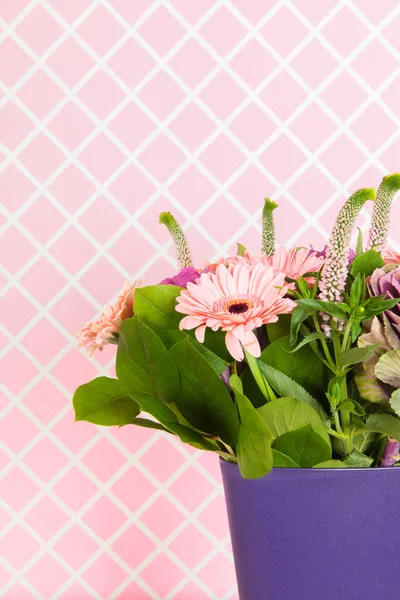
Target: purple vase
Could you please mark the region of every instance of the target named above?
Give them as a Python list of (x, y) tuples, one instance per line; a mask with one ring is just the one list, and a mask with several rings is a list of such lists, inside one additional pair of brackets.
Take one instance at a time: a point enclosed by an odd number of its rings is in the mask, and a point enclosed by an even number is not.
[(258, 480), (245, 480), (241, 476), (237, 465), (221, 460), (221, 465), (240, 599), (245, 600), (387, 600), (400, 598), (400, 572), (398, 568), (398, 555), (400, 543), (400, 468), (358, 469), (304, 469), (274, 468), (270, 474)]

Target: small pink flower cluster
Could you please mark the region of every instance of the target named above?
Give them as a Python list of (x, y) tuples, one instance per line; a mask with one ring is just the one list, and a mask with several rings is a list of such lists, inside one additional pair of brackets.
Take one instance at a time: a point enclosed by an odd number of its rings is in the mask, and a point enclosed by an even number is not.
[(98, 348), (101, 352), (106, 344), (114, 343), (118, 343), (118, 338), (120, 326), (123, 320), (133, 316), (134, 312), (133, 307), (134, 294), (136, 287), (140, 286), (142, 282), (136, 281), (131, 285), (129, 281), (125, 281), (123, 293), (119, 296), (117, 301), (112, 305), (105, 305), (103, 312), (96, 321), (86, 322), (82, 328), (77, 332), (76, 336), (78, 339), (78, 347), (86, 347), (88, 351), (89, 355), (93, 355), (94, 351)]

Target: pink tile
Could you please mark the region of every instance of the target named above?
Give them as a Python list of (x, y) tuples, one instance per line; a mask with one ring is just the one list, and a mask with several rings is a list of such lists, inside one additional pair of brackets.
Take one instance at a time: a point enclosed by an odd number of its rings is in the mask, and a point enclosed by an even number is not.
[(314, 39), (292, 60), (291, 65), (304, 81), (313, 89), (319, 86), (330, 76), (332, 71), (337, 67), (338, 63), (328, 50), (317, 40)]
[(386, 141), (390, 137), (397, 131), (397, 126), (392, 118), (391, 119), (381, 107), (376, 104), (372, 104), (352, 123), (351, 127), (352, 131), (356, 133), (357, 137), (368, 147), (371, 152), (376, 152)]
[(223, 134), (220, 134), (207, 148), (200, 156), (201, 161), (219, 181), (223, 183), (245, 162), (246, 158), (238, 147)]
[[(124, 224), (124, 218), (120, 211), (107, 199), (103, 196), (100, 196), (90, 205), (80, 218), (80, 222), (91, 235), (101, 243), (105, 243)], [(101, 215), (101, 220), (99, 219), (99, 215)]]
[(213, 0), (197, 0), (194, 2), (187, 2), (187, 0), (172, 0), (173, 5), (189, 23), (194, 23), (204, 16), (205, 13), (211, 8), (213, 4)]
[[(156, 189), (153, 183), (140, 171), (136, 167), (129, 165), (119, 174), (116, 180), (112, 182), (109, 189), (120, 203), (131, 213), (135, 211), (138, 205), (140, 206), (150, 198), (154, 193)], [(132, 194), (132, 190), (135, 190), (135, 202), (133, 199)]]
[(161, 134), (139, 155), (139, 161), (161, 182), (163, 182), (171, 176), (186, 159), (178, 147), (165, 136)]
[(319, 22), (336, 6), (337, 2), (334, 0), (327, 0), (322, 3), (317, 0), (294, 0), (294, 3), (297, 7), (311, 23), (316, 24)]
[(198, 519), (216, 539), (221, 540), (227, 536), (229, 532), (229, 527), (224, 496), (222, 494), (218, 496), (202, 510), (198, 516)]
[(25, 573), (25, 576), (28, 580), (36, 589), (40, 589), (42, 594), (46, 597), (50, 598), (66, 581), (70, 575), (53, 557), (46, 553)]
[(231, 2), (242, 14), (245, 19), (250, 23), (255, 24), (259, 22), (266, 14), (266, 6), (272, 6), (272, 2), (268, 0), (268, 2), (260, 2), (260, 0), (231, 0)]
[(255, 165), (250, 165), (232, 184), (229, 188), (230, 193), (244, 206), (253, 212), (261, 209), (263, 201), (265, 197), (273, 196), (275, 191), (275, 187), (265, 174), (264, 175)]
[(14, 408), (5, 415), (0, 421), (0, 438), (7, 448), (8, 447), (13, 453), (17, 454), (37, 436), (39, 432), (37, 428), (27, 416), (17, 408)]
[(35, 594), (28, 590), (25, 586), (20, 584), (16, 584), (11, 587), (7, 592), (4, 593), (7, 594), (3, 596), (4, 600), (14, 600), (19, 598), (23, 598), (25, 600), (32, 600), (37, 597)]
[(70, 88), (74, 87), (86, 74), (93, 66), (94, 62), (87, 52), (81, 48), (81, 46), (70, 37), (59, 46), (55, 52), (47, 59), (47, 64), (57, 76)]
[(225, 71), (220, 71), (199, 95), (200, 98), (206, 105), (219, 119), (224, 120), (243, 102), (246, 97), (245, 93)]
[(95, 253), (96, 249), (77, 229), (70, 227), (56, 240), (52, 246), (52, 256), (61, 264), (64, 269), (73, 274), (80, 270)]
[(21, 353), (21, 351), (16, 348), (12, 348), (0, 361), (0, 368), (2, 372), (2, 383), (8, 388), (11, 393), (19, 394), (37, 374), (37, 370), (25, 355)]
[(120, 566), (116, 564), (114, 560), (108, 556), (103, 554), (84, 574), (84, 578), (94, 589), (101, 598), (106, 598), (127, 578), (127, 574)]
[(191, 104), (180, 113), (172, 122), (169, 126), (169, 130), (173, 132), (178, 137), (180, 141), (184, 143), (188, 150), (192, 152), (199, 146), (204, 143), (214, 130), (215, 130), (216, 126), (213, 122), (199, 107), (194, 104)]
[(18, 512), (23, 509), (39, 490), (38, 485), (33, 481), (31, 477), (26, 474), (19, 467), (15, 466), (1, 479), (1, 488), (2, 498), (7, 505), (14, 511)]
[(0, 110), (0, 126), (3, 131), (3, 142), (9, 150), (14, 150), (31, 132), (35, 128), (34, 124), (25, 114), (20, 108), (16, 106), (13, 102), (9, 101)]
[[(342, 136), (329, 147), (324, 153), (321, 158), (321, 162), (342, 182), (347, 180), (365, 161), (365, 155), (346, 137)], [(340, 162), (336, 159), (339, 155), (341, 158)]]
[(108, 64), (129, 88), (134, 88), (151, 70), (154, 66), (154, 61), (147, 51), (140, 46), (138, 42), (132, 39), (128, 39), (113, 55), (108, 61)]
[(34, 186), (30, 181), (17, 167), (11, 164), (4, 169), (0, 175), (0, 184), (2, 188), (6, 193), (2, 201), (5, 207), (10, 211), (15, 211), (21, 207), (29, 198), (35, 190)]
[(178, 593), (173, 595), (173, 600), (185, 600), (189, 599), (204, 600), (209, 600), (209, 595), (201, 589), (195, 583), (191, 582), (183, 587)]
[[(224, 6), (217, 10), (199, 30), (200, 34), (215, 51), (222, 56), (228, 54), (247, 32), (238, 19)], [(224, 31), (224, 35), (221, 37), (221, 31)]]
[[(28, 261), (36, 254), (37, 250), (24, 236), (16, 227), (11, 226), (0, 237), (0, 254), (2, 257), (2, 264), (11, 274), (15, 274), (23, 268)], [(18, 248), (18, 252), (10, 252), (9, 249), (13, 247)]]
[(163, 5), (151, 14), (151, 15), (138, 29), (139, 33), (150, 46), (161, 56), (167, 53), (180, 39), (184, 34), (186, 30), (172, 15)]
[[(199, 219), (199, 221), (208, 232), (220, 243), (225, 243), (231, 236), (235, 235), (236, 231), (243, 226), (243, 216), (237, 209), (233, 207), (228, 199), (224, 196), (218, 196), (212, 205), (203, 213)], [(221, 221), (222, 223), (227, 210), (230, 214), (230, 218), (223, 231), (221, 231)]]
[(151, 438), (154, 434), (154, 431), (148, 428), (137, 427), (129, 426), (125, 426), (117, 429), (117, 427), (111, 429), (112, 433), (118, 441), (118, 442), (122, 444), (133, 454), (142, 448), (143, 444), (147, 443)]
[(99, 55), (103, 55), (111, 49), (124, 33), (124, 28), (117, 20), (113, 18), (110, 12), (104, 6), (99, 5), (83, 22), (77, 29), (78, 33)]
[[(173, 56), (170, 60), (169, 64), (175, 72), (189, 88), (196, 88), (204, 79), (217, 65), (215, 60), (200, 44), (197, 40), (189, 39)], [(193, 67), (194, 63), (196, 66), (195, 70)]]
[(340, 52), (344, 56), (350, 54), (365, 38), (369, 33), (367, 28), (353, 12), (351, 9), (345, 6), (335, 16), (322, 30), (323, 36), (328, 40), (335, 50)]
[(322, 108), (315, 103), (310, 105), (291, 123), (290, 128), (293, 133), (308, 146), (309, 149), (314, 152), (334, 133), (337, 127), (333, 120), (327, 114)]
[(81, 207), (81, 205), (91, 197), (95, 190), (94, 184), (90, 182), (88, 178), (82, 173), (82, 171), (73, 165), (69, 165), (52, 183), (50, 188), (51, 192), (55, 197), (69, 212), (73, 213)]
[(184, 531), (177, 536), (169, 545), (169, 549), (190, 569), (194, 569), (198, 563), (204, 559), (213, 549), (213, 545), (197, 528), (190, 524)]
[(177, 480), (169, 486), (169, 490), (182, 505), (188, 510), (192, 512), (210, 496), (215, 491), (215, 486), (202, 476), (200, 472), (193, 466), (189, 466)]
[(42, 119), (52, 110), (56, 107), (59, 102), (63, 97), (63, 93), (60, 87), (50, 79), (48, 75), (44, 71), (39, 68), (33, 74), (18, 91), (18, 96), (29, 110), (30, 110), (38, 117)]
[(135, 103), (130, 102), (115, 116), (109, 124), (109, 128), (123, 143), (131, 151), (136, 151), (138, 146), (143, 143), (146, 139), (154, 130), (156, 126), (152, 120)]
[(230, 61), (231, 66), (241, 79), (245, 81), (250, 88), (257, 88), (271, 73), (277, 65), (276, 61), (266, 49), (256, 40), (250, 40)]
[(68, 102), (48, 124), (48, 129), (67, 149), (71, 151), (81, 144), (92, 131), (95, 127), (95, 123), (82, 112), (74, 102)]
[(105, 482), (113, 476), (125, 463), (127, 459), (112, 443), (105, 438), (102, 438), (86, 453), (82, 460), (82, 461), (94, 474), (98, 478), (103, 482)]
[(44, 482), (48, 482), (64, 468), (68, 462), (68, 458), (49, 438), (43, 438), (35, 444), (32, 450), (31, 450), (25, 455), (24, 460), (25, 464), (34, 471), (37, 476)]
[(203, 204), (217, 191), (213, 183), (201, 172), (194, 165), (189, 165), (172, 183), (169, 188), (174, 197), (185, 206), (188, 205), (192, 214), (204, 205)]
[(15, 334), (19, 333), (22, 329), (28, 325), (30, 321), (36, 314), (36, 309), (29, 300), (16, 288), (12, 287), (0, 298), (0, 313), (7, 316), (3, 319), (4, 325), (10, 333)]
[(20, 220), (23, 226), (36, 238), (39, 243), (43, 244), (60, 229), (65, 221), (65, 218), (55, 205), (45, 196), (40, 196), (29, 207), (23, 214)]
[[(299, 44), (307, 34), (308, 30), (296, 15), (286, 6), (282, 6), (267, 22), (260, 30), (267, 43), (273, 47), (281, 56), (288, 56)], [(285, 35), (281, 35), (284, 30)]]
[(111, 0), (110, 4), (112, 4), (120, 15), (129, 23), (133, 23), (134, 22), (144, 15), (144, 14), (153, 4), (152, 0), (137, 0), (133, 3), (129, 0)]
[(278, 116), (281, 120), (285, 120), (303, 103), (307, 96), (306, 93), (299, 84), (290, 77), (288, 73), (284, 72), (280, 72), (260, 93), (260, 97), (264, 104)]
[(26, 43), (31, 47), (36, 54), (41, 55), (61, 36), (64, 30), (43, 6), (37, 5), (29, 13), (17, 27), (16, 30), (19, 36), (23, 38)]
[(79, 330), (85, 321), (91, 320), (96, 317), (98, 310), (81, 293), (78, 289), (72, 288), (63, 294), (61, 298), (54, 304), (51, 310), (51, 313), (73, 337), (78, 330)]
[(321, 97), (331, 110), (343, 121), (348, 119), (359, 107), (367, 99), (367, 94), (353, 78), (348, 73), (343, 72), (330, 83), (321, 93)]
[(75, 582), (71, 585), (59, 596), (59, 600), (76, 600), (77, 598), (80, 600), (91, 600), (93, 597), (91, 590), (90, 592), (80, 584)]
[(39, 134), (27, 145), (19, 155), (22, 163), (39, 182), (43, 182), (48, 179), (51, 174), (60, 166), (65, 159), (65, 155), (43, 134)]
[(138, 510), (142, 504), (148, 500), (155, 491), (154, 485), (134, 467), (125, 472), (111, 488), (112, 493), (116, 495), (120, 501), (124, 503), (127, 508), (133, 512)]
[(235, 574), (233, 561), (230, 560), (221, 554), (217, 554), (199, 573), (201, 580), (220, 597), (222, 597), (226, 595), (235, 582)]
[(160, 598), (167, 596), (178, 583), (182, 577), (183, 571), (164, 554), (159, 554), (141, 573), (141, 577), (152, 589)]
[(178, 107), (185, 97), (184, 92), (179, 85), (172, 80), (165, 72), (161, 71), (152, 78), (139, 93), (140, 98), (158, 119), (163, 120), (173, 111)]
[(275, 130), (275, 124), (264, 111), (255, 104), (249, 104), (230, 125), (230, 130), (253, 152), (257, 150), (271, 135)]
[(81, 568), (93, 555), (99, 548), (98, 544), (94, 541), (77, 525), (73, 525), (53, 546), (55, 551), (75, 570)]
[(127, 159), (118, 147), (107, 137), (103, 134), (100, 134), (89, 143), (79, 155), (79, 160), (83, 162), (84, 166), (97, 178), (100, 183), (109, 178), (119, 166)]
[(357, 72), (369, 85), (374, 90), (383, 83), (390, 75), (396, 67), (397, 63), (396, 58), (377, 40), (373, 40), (368, 45), (351, 63)]
[(57, 0), (55, 7), (56, 11), (69, 23), (71, 23), (79, 17), (83, 11), (87, 9), (90, 4), (90, 0)]
[(297, 145), (284, 135), (281, 135), (264, 151), (260, 157), (260, 161), (270, 173), (280, 181), (283, 182), (294, 175), (295, 171), (305, 162), (305, 157), (302, 151), (297, 146)]
[(179, 467), (183, 464), (184, 460), (182, 455), (165, 436), (159, 439), (140, 457), (140, 461), (159, 481), (164, 482), (172, 476)]
[(98, 489), (86, 476), (77, 467), (73, 467), (68, 472), (53, 488), (55, 493), (70, 510), (75, 511), (79, 510), (91, 499)]
[(69, 397), (68, 402), (71, 410), (61, 419), (57, 423), (52, 430), (52, 431), (67, 449), (74, 453), (79, 452), (93, 437), (97, 433), (97, 429), (95, 425), (83, 421), (77, 422), (74, 421), (74, 415), (71, 404), (71, 400)]
[(68, 522), (68, 517), (64, 511), (51, 499), (47, 496), (44, 496), (32, 507), (24, 517), (24, 521), (47, 542)]
[[(129, 227), (118, 239), (112, 246), (110, 250), (113, 256), (129, 273), (133, 273), (142, 268), (147, 261), (153, 257), (155, 250), (154, 246), (144, 238), (142, 234), (138, 230), (133, 227)], [(136, 243), (140, 243), (140, 255), (132, 253), (132, 240), (135, 239)]]
[(124, 94), (120, 86), (115, 83), (105, 71), (99, 69), (79, 91), (79, 97), (85, 104), (99, 119), (103, 120), (113, 111), (114, 111), (124, 98)]
[[(102, 304), (109, 304), (112, 299), (116, 299), (117, 295), (113, 290), (122, 292), (124, 279), (119, 271), (105, 258), (99, 258), (90, 269), (86, 271), (84, 275), (80, 278), (80, 282), (84, 287), (96, 300)], [(110, 236), (117, 232), (115, 231), (111, 231)]]
[(47, 319), (43, 318), (24, 336), (23, 341), (25, 348), (40, 362), (44, 365), (46, 365), (64, 348), (69, 340), (51, 323)]
[(96, 376), (96, 370), (92, 363), (81, 353), (77, 349), (73, 349), (63, 356), (57, 364), (53, 367), (52, 372), (67, 389), (72, 393), (78, 386), (91, 379)]
[(120, 537), (112, 544), (111, 548), (126, 564), (130, 568), (135, 570), (141, 566), (141, 565), (157, 547), (136, 525), (130, 525)]
[(7, 23), (9, 23), (14, 20), (23, 9), (29, 4), (29, 0), (17, 0), (11, 4), (5, 0), (1, 0), (0, 4), (2, 17)]
[(0, 61), (3, 66), (2, 71), (2, 78), (6, 86), (13, 87), (25, 74), (32, 65), (32, 60), (16, 42), (9, 37), (0, 45)]
[[(103, 496), (83, 515), (82, 519), (96, 535), (105, 540), (116, 533), (125, 523), (127, 518), (123, 512), (107, 497)], [(127, 537), (127, 547), (131, 552), (133, 539), (130, 535), (122, 534)]]
[(63, 288), (67, 281), (65, 277), (59, 271), (56, 267), (45, 258), (39, 258), (28, 270), (21, 279), (21, 281), (24, 287), (35, 299), (41, 303), (46, 304), (55, 296), (57, 292)]
[(3, 556), (7, 556), (7, 561), (16, 569), (21, 569), (40, 549), (40, 545), (24, 528), (19, 525), (16, 525), (0, 538), (0, 554)]
[(386, 18), (388, 14), (398, 7), (398, 3), (394, 0), (387, 0), (384, 5), (374, 2), (367, 2), (364, 0), (354, 0), (354, 4), (360, 9), (371, 22), (373, 24), (378, 25), (382, 20)]
[(164, 540), (170, 536), (176, 528), (177, 529), (185, 519), (185, 518), (181, 511), (176, 508), (166, 497), (162, 496), (154, 501), (151, 505), (140, 517), (141, 522), (160, 540)]
[(116, 600), (131, 600), (134, 598), (137, 600), (151, 600), (152, 597), (146, 592), (136, 583), (132, 583), (119, 594), (116, 598)]
[(314, 212), (321, 208), (321, 205), (329, 199), (335, 191), (335, 188), (329, 179), (321, 171), (317, 166), (311, 166), (296, 179), (290, 187), (290, 191), (295, 197), (297, 201), (311, 211)]

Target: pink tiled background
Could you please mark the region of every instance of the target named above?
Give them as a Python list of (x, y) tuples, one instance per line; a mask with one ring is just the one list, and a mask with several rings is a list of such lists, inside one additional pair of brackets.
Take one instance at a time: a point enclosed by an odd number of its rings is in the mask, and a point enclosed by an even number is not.
[[(111, 348), (91, 360), (74, 346), (73, 333), (118, 294), (124, 280), (144, 275), (148, 284), (175, 272), (174, 254), (167, 232), (156, 222), (159, 211), (171, 210), (185, 227), (198, 263), (231, 251), (238, 240), (256, 251), (260, 245), (259, 220), (263, 198), (268, 194), (278, 201), (277, 234), (279, 244), (324, 243), (343, 198), (358, 187), (378, 185), (382, 175), (400, 169), (400, 6), (398, 0), (0, 0), (3, 37), (0, 53), (2, 84), (0, 127), (2, 142), (0, 236), (0, 374), (0, 597), (9, 600), (51, 599), (68, 600), (238, 600), (217, 459), (184, 447), (175, 439), (131, 428), (104, 430), (84, 423), (74, 424), (70, 398), (75, 387), (96, 375), (111, 373), (114, 352)], [(366, 227), (368, 214), (364, 212), (359, 225)], [(399, 201), (394, 208), (400, 218)]]

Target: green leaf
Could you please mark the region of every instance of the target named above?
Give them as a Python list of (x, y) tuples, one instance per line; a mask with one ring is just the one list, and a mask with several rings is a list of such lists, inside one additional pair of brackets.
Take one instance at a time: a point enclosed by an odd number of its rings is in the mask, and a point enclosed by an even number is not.
[(302, 386), (314, 397), (324, 397), (324, 394), (328, 380), (326, 367), (318, 356), (310, 346), (300, 346), (294, 354), (291, 351), (291, 346), (288, 336), (275, 341), (265, 348), (261, 355), (260, 360), (283, 373)]
[(399, 299), (388, 300), (383, 296), (377, 296), (379, 297), (370, 298), (365, 304), (361, 313), (356, 313), (356, 317), (358, 317), (361, 321), (365, 321), (370, 319), (388, 310), (390, 310), (399, 304)]
[(379, 253), (372, 249), (370, 249), (355, 258), (352, 263), (351, 271), (354, 277), (358, 274), (370, 276), (376, 268), (380, 268), (384, 265), (384, 261), (382, 257)]
[(125, 388), (118, 380), (106, 377), (98, 377), (91, 381), (78, 387), (73, 398), (73, 404), (75, 411), (75, 421), (87, 421), (99, 425), (107, 426), (120, 425), (125, 425), (131, 422), (140, 412), (140, 407), (127, 393)]
[(271, 343), (280, 338), (286, 336), (290, 328), (291, 318), (291, 314), (285, 314), (283, 315), (279, 315), (279, 319), (274, 323), (270, 323), (266, 325), (268, 336), (269, 342)]
[(347, 468), (369, 468), (372, 464), (374, 459), (364, 454), (356, 449), (353, 449), (343, 460), (343, 462)]
[(364, 416), (365, 414), (365, 410), (362, 406), (361, 404), (354, 400), (348, 399), (346, 399), (339, 403), (339, 405), (335, 408), (338, 410), (345, 410), (353, 414), (360, 416)]
[(118, 378), (130, 393), (139, 402), (142, 395), (154, 397), (157, 401), (166, 403), (174, 401), (180, 390), (180, 383), (179, 374), (174, 362), (158, 336), (136, 316), (122, 322), (120, 330), (120, 337), (116, 361), (116, 371)]
[(273, 468), (273, 457), (271, 447), (271, 435), (259, 415), (257, 411), (246, 396), (242, 394), (239, 388), (235, 388), (235, 383), (233, 380), (233, 388), (240, 417), (239, 437), (236, 446), (236, 454), (240, 471), (243, 477), (247, 479), (254, 479), (262, 477), (268, 473)]
[(380, 357), (380, 358), (375, 368), (375, 373), (379, 380), (396, 388), (400, 388), (400, 350), (391, 350)]
[(308, 468), (314, 465), (331, 459), (332, 453), (331, 446), (321, 436), (316, 433), (311, 425), (307, 425), (306, 427), (289, 432), (277, 438), (273, 443), (273, 448), (288, 456), (302, 467)]
[(339, 356), (339, 365), (344, 367), (360, 363), (366, 360), (379, 348), (380, 344), (375, 344), (370, 346), (360, 347), (356, 347), (352, 348)]
[(313, 429), (317, 433), (325, 440), (327, 444), (330, 444), (330, 439), (325, 425), (318, 413), (309, 405), (295, 398), (285, 397), (272, 401), (257, 409), (258, 413), (267, 427), (274, 439), (284, 434), (294, 430), (301, 429), (308, 425), (312, 425)]
[(306, 335), (302, 340), (296, 347), (289, 351), (292, 354), (296, 352), (302, 348), (302, 347), (307, 345), (317, 340), (327, 339), (326, 338), (326, 336), (322, 333), (314, 332), (316, 333), (311, 333)]
[(330, 302), (314, 299), (297, 299), (297, 305), (303, 307), (311, 309), (314, 308), (315, 310), (324, 312), (330, 315), (339, 319), (346, 319), (347, 315), (350, 311), (349, 306), (345, 303), (338, 303)]
[(314, 306), (307, 306), (297, 305), (294, 309), (291, 314), (290, 333), (290, 343), (292, 346), (296, 343), (300, 327), (305, 320), (310, 316), (319, 310)]
[(226, 386), (207, 361), (194, 346), (191, 340), (187, 337), (184, 341), (173, 346), (170, 350), (170, 355), (179, 369), (181, 380), (181, 390), (175, 401), (180, 412), (188, 422), (198, 429), (210, 434), (218, 434), (228, 445), (235, 446), (238, 437), (239, 421), (236, 407)]
[(348, 468), (341, 460), (333, 459), (331, 460), (324, 461), (315, 465), (311, 468), (329, 469), (340, 468)]
[(135, 313), (143, 323), (153, 330), (159, 337), (167, 349), (184, 339), (189, 335), (193, 338), (193, 342), (196, 347), (203, 355), (219, 375), (224, 371), (230, 358), (225, 343), (225, 335), (222, 331), (214, 332), (207, 329), (204, 344), (200, 344), (194, 337), (194, 331), (179, 331), (179, 324), (184, 315), (176, 311), (177, 298), (183, 288), (171, 285), (160, 285), (136, 288), (134, 301)]
[(385, 434), (390, 436), (399, 441), (400, 441), (400, 419), (396, 417), (389, 414), (383, 413), (376, 413), (369, 416), (366, 421), (365, 428), (359, 433), (370, 432), (376, 432)]
[(264, 376), (263, 372), (261, 368), (260, 360), (249, 353), (245, 349), (245, 355), (247, 363), (250, 368), (252, 374), (262, 394), (267, 401), (272, 400), (276, 398), (268, 382)]
[(245, 255), (246, 249), (242, 244), (238, 243), (237, 244), (237, 253), (236, 251), (237, 256), (239, 256), (243, 257)]
[(216, 445), (203, 438), (201, 434), (186, 426), (179, 423), (176, 415), (167, 405), (160, 402), (152, 396), (140, 395), (140, 405), (143, 411), (148, 413), (155, 417), (162, 425), (170, 431), (178, 436), (184, 443), (188, 443), (196, 448), (204, 450), (216, 451), (218, 449)]
[(322, 407), (316, 399), (307, 392), (304, 388), (282, 372), (260, 361), (259, 360), (261, 370), (265, 378), (274, 390), (282, 397), (293, 397), (312, 406), (319, 414), (323, 421), (327, 420), (328, 417)]
[(392, 393), (390, 401), (390, 405), (394, 412), (399, 416), (400, 416), (400, 389), (397, 389)]
[(299, 465), (288, 456), (282, 453), (275, 449), (272, 449), (273, 459), (273, 466), (277, 468), (300, 468), (300, 465)]
[(172, 434), (172, 431), (169, 430), (158, 422), (149, 419), (143, 418), (135, 418), (128, 424), (132, 425), (141, 426), (139, 427), (154, 429), (163, 431)]
[(363, 236), (361, 228), (358, 228), (358, 233), (356, 246), (355, 253), (355, 258), (359, 256), (359, 255), (363, 253)]
[(364, 277), (359, 272), (355, 278), (351, 286), (350, 293), (350, 306), (353, 310), (357, 308), (365, 298), (365, 292), (366, 290)]

